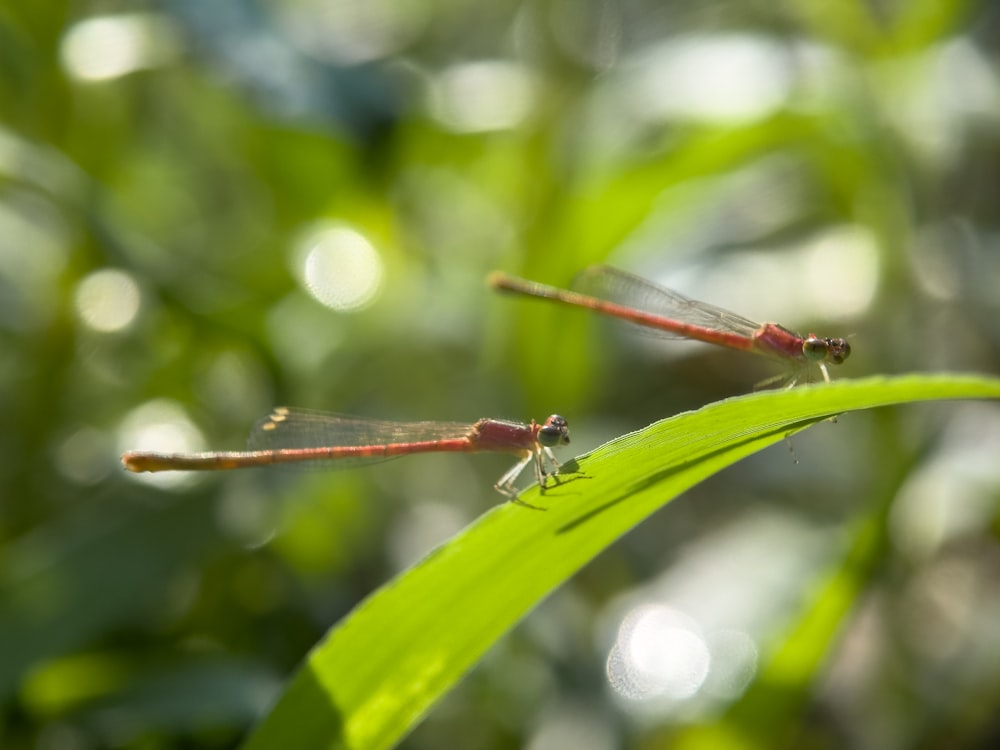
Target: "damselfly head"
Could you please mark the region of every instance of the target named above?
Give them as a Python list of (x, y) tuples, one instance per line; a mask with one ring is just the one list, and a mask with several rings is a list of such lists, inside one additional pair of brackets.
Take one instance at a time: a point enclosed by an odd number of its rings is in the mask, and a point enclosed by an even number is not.
[(849, 356), (852, 350), (849, 344), (844, 338), (822, 338), (811, 334), (803, 340), (802, 351), (805, 358), (810, 361), (817, 362), (829, 362), (833, 364), (842, 364)]
[(551, 415), (539, 429), (537, 436), (538, 441), (542, 446), (551, 448), (562, 445), (566, 445), (570, 443), (568, 424), (565, 418), (559, 415)]

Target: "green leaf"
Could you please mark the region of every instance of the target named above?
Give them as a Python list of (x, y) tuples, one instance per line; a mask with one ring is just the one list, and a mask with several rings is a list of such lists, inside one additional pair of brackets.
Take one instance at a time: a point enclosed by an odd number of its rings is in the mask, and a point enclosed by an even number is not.
[(27, 671), (53, 657), (85, 646), (105, 632), (135, 619), (137, 612), (162, 595), (159, 588), (163, 579), (200, 559), (223, 543), (206, 491), (192, 492), (170, 504), (153, 505), (154, 492), (136, 487), (125, 502), (108, 501), (97, 507), (86, 506), (5, 549), (0, 574), (0, 698), (15, 692)]
[(290, 746), (377, 748), (393, 746), (477, 661), (490, 646), (548, 594), (620, 536), (694, 484), (746, 456), (808, 426), (847, 411), (916, 401), (963, 398), (1000, 398), (1000, 380), (957, 375), (912, 376), (840, 382), (735, 398), (664, 420), (614, 440), (565, 466), (558, 483), (543, 494), (533, 487), (521, 499), (547, 509), (543, 513), (509, 503), (497, 507), (364, 601), (317, 645), (270, 714), (245, 744), (252, 750)]

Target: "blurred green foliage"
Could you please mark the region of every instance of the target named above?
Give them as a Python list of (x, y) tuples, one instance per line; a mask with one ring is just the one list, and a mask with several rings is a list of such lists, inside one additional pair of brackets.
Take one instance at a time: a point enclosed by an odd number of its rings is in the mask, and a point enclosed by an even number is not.
[[(835, 375), (1000, 368), (998, 201), (1000, 90), (994, 5), (974, 2), (691, 3), (609, 0), (475, 3), (182, 0), (170, 4), (14, 2), (0, 6), (0, 535), (0, 743), (5, 747), (227, 747), (237, 742), (319, 637), (369, 592), (497, 501), (490, 488), (506, 459), (435, 455), (342, 474), (267, 472), (149, 482), (122, 475), (117, 455), (148, 439), (236, 449), (256, 418), (280, 403), (397, 419), (568, 418), (579, 452), (665, 416), (743, 391), (774, 372), (768, 363), (701, 345), (643, 340), (584, 313), (489, 295), (482, 279), (495, 267), (564, 286), (581, 267), (605, 260), (759, 319), (851, 338), (855, 354)], [(624, 538), (528, 618), (406, 741), (407, 747), (660, 747), (711, 734), (713, 715), (740, 707), (739, 699), (668, 701), (622, 697), (605, 675), (619, 621), (639, 602), (712, 609), (712, 627), (747, 630), (763, 652), (780, 646), (782, 634), (840, 560), (826, 550), (879, 507), (880, 556), (841, 633), (821, 643), (828, 669), (808, 692), (768, 698), (800, 721), (796, 735), (726, 739), (814, 746), (988, 746), (1000, 730), (992, 709), (1000, 692), (996, 598), (999, 417), (995, 406), (981, 404), (854, 415), (759, 456), (707, 482)], [(354, 310), (335, 310), (317, 298), (356, 291), (365, 258), (372, 298)], [(311, 255), (319, 235), (347, 254), (342, 270)], [(724, 612), (708, 602), (742, 601)]]

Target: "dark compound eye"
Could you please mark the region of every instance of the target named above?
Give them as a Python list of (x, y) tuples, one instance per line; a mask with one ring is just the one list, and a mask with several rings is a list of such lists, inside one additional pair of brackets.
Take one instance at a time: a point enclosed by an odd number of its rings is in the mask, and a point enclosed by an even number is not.
[(848, 342), (845, 339), (839, 338), (827, 340), (828, 353), (827, 357), (832, 364), (841, 364), (850, 356), (851, 348)]
[(566, 419), (559, 415), (552, 415), (546, 421), (544, 425), (539, 428), (537, 441), (544, 447), (553, 447), (570, 443), (568, 425)]
[(828, 340), (811, 335), (803, 341), (802, 349), (804, 357), (810, 361), (822, 361), (826, 359), (828, 354), (829, 346)]
[(845, 339), (839, 338), (821, 338), (810, 334), (804, 341), (802, 347), (803, 355), (807, 360), (818, 362), (827, 361), (833, 364), (842, 364), (851, 353), (851, 347)]

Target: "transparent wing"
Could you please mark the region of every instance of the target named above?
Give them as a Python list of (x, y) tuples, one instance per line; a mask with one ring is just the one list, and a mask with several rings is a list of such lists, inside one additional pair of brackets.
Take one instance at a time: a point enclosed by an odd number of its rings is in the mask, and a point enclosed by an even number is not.
[[(453, 422), (400, 422), (369, 419), (340, 414), (280, 406), (255, 424), (248, 439), (249, 450), (275, 450), (343, 446), (357, 447), (417, 443), (465, 437), (473, 428), (468, 424)], [(354, 467), (390, 460), (399, 456), (352, 456), (303, 462), (298, 465), (333, 469)]]
[[(715, 330), (750, 337), (760, 328), (760, 324), (729, 311), (691, 298), (624, 271), (608, 266), (592, 266), (579, 273), (572, 284), (572, 289), (579, 293), (636, 309), (658, 316)], [(672, 332), (639, 325), (639, 329), (669, 338), (684, 338)]]

